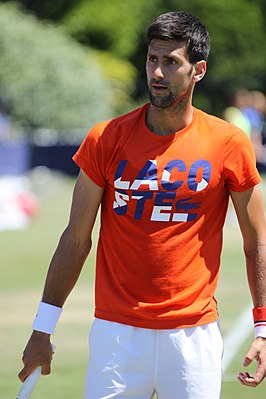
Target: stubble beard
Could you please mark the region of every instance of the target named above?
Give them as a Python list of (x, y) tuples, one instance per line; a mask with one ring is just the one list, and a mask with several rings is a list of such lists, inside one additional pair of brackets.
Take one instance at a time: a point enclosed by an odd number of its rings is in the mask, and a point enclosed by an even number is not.
[(190, 86), (186, 88), (188, 89), (187, 90), (181, 91), (176, 90), (175, 92), (171, 91), (170, 92), (167, 96), (162, 97), (158, 96), (152, 94), (151, 90), (149, 90), (149, 95), (150, 101), (153, 106), (157, 108), (165, 109), (173, 107), (183, 108), (186, 103), (187, 103), (191, 93), (191, 86)]
[(169, 108), (174, 102), (175, 104), (176, 97), (171, 93), (167, 96), (163, 97), (155, 96), (152, 94), (150, 90), (149, 91), (149, 96), (151, 104), (157, 108)]

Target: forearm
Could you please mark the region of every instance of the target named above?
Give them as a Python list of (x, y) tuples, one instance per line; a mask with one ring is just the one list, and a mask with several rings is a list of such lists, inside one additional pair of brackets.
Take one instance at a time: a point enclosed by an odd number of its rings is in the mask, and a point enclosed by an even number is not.
[(251, 246), (245, 249), (247, 269), (248, 280), (253, 302), (254, 310), (253, 308), (254, 330), (255, 338), (244, 358), (243, 362), (243, 366), (246, 367), (250, 365), (252, 361), (256, 360), (257, 366), (253, 376), (248, 373), (247, 371), (239, 373), (237, 377), (241, 384), (246, 386), (255, 387), (262, 382), (266, 375), (266, 347), (265, 332), (264, 317), (266, 306), (266, 244), (263, 243), (264, 237), (262, 241), (257, 242), (256, 246)]
[(59, 307), (62, 307), (64, 303), (77, 281), (83, 266), (91, 248), (91, 240), (87, 238), (87, 241), (81, 240), (71, 230), (69, 226), (63, 233), (60, 240), (57, 248), (51, 261), (46, 280), (43, 294), (42, 301)]
[(254, 307), (266, 307), (266, 243), (264, 237), (262, 242), (256, 244), (256, 246), (245, 249), (246, 261), (248, 281), (252, 297)]
[(104, 189), (96, 185), (82, 170), (79, 175), (74, 189), (69, 222), (68, 226), (62, 235), (57, 248), (51, 261), (46, 280), (43, 294), (33, 326), (33, 332), (24, 352), (23, 360), (24, 366), (19, 374), (19, 378), (23, 381), (38, 365), (42, 365), (42, 374), (49, 374), (50, 370), (52, 351), (50, 341), (50, 334), (53, 334), (57, 322), (62, 310), (65, 301), (76, 283), (79, 276), (85, 260), (89, 253), (91, 248), (91, 234), (102, 197)]

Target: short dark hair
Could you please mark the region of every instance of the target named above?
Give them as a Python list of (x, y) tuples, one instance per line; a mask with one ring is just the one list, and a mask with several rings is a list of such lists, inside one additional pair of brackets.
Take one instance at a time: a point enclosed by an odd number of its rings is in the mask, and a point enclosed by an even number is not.
[(198, 18), (188, 13), (181, 11), (176, 12), (170, 12), (162, 14), (156, 18), (152, 24), (148, 27), (147, 33), (148, 45), (154, 39), (183, 41), (186, 43), (190, 63), (195, 63), (198, 61), (203, 60), (207, 61), (210, 50), (210, 36), (208, 31)]

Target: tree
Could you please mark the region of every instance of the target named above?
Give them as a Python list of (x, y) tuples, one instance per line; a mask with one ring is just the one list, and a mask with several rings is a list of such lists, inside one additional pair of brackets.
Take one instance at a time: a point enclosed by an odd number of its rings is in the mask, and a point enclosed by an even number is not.
[[(197, 16), (205, 23), (211, 34), (212, 44), (207, 78), (199, 85), (200, 91), (196, 90), (196, 97), (203, 99), (202, 93), (207, 93), (212, 100), (208, 102), (205, 95), (204, 103), (209, 111), (213, 111), (213, 104), (218, 104), (218, 109), (223, 106), (221, 97), (217, 93), (227, 84), (233, 83), (247, 87), (266, 90), (266, 61), (263, 50), (265, 45), (266, 33), (265, 29), (266, 15), (265, 0), (221, 0), (217, 1), (209, 0), (111, 0), (76, 0), (56, 1), (48, 0), (38, 2), (31, 0), (20, 0), (25, 6), (29, 7), (41, 18), (49, 18), (64, 26), (68, 33), (78, 41), (86, 46), (92, 47), (106, 55), (100, 58), (107, 60), (111, 53), (112, 60), (117, 60), (113, 64), (113, 68), (105, 63), (101, 64), (113, 75), (120, 76), (119, 63), (124, 71), (121, 75), (129, 85), (125, 84), (120, 89), (132, 93), (132, 79), (135, 79), (135, 99), (141, 97), (146, 94), (145, 62), (147, 45), (145, 35), (146, 28), (155, 17), (161, 13), (174, 10), (184, 10)], [(125, 64), (129, 62), (133, 65), (133, 69)], [(115, 82), (119, 84), (120, 80), (115, 77)], [(133, 71), (134, 67), (138, 72)]]
[[(81, 0), (44, 0), (40, 1), (36, 0), (16, 0), (24, 9), (28, 10), (35, 15), (38, 19), (56, 21), (61, 20), (64, 15), (69, 12), (78, 5)], [(13, 1), (14, 0), (1, 0), (2, 3)]]
[[(256, 0), (252, 2), (248, 0), (222, 0), (218, 1), (208, 0), (149, 0), (144, 1), (140, 0), (115, 0), (111, 2), (107, 0), (92, 0), (88, 1), (82, 0), (70, 12), (65, 14), (62, 20), (68, 32), (80, 42), (112, 53), (121, 58), (127, 58), (139, 71), (135, 94), (139, 97), (146, 93), (145, 60), (147, 45), (145, 35), (146, 28), (155, 17), (161, 13), (180, 9), (191, 13), (199, 17), (207, 27), (210, 32), (212, 40), (212, 48), (209, 60), (208, 76), (200, 86), (201, 92), (196, 91), (196, 96), (202, 104), (202, 91), (208, 93), (209, 97), (214, 97), (219, 109), (223, 107), (223, 100), (216, 94), (227, 82), (252, 88), (262, 88), (265, 77), (266, 59), (262, 50), (265, 45), (266, 38), (265, 29), (265, 0)], [(216, 111), (211, 104), (213, 100), (207, 104), (205, 97), (204, 106), (210, 111)]]
[(207, 27), (211, 36), (211, 51), (208, 62), (208, 70), (206, 78), (196, 87), (196, 101), (209, 111), (220, 115), (225, 105), (225, 99), (228, 89), (232, 87), (240, 87), (250, 89), (257, 89), (266, 91), (266, 60), (264, 51), (266, 39), (265, 24), (265, 14), (266, 10), (264, 0), (256, 0), (253, 2), (249, 0), (222, 0), (218, 1), (208, 0), (192, 0), (188, 2), (185, 0), (169, 0), (167, 3), (169, 9), (176, 9), (177, 3), (179, 8), (192, 13), (199, 17)]
[(110, 117), (113, 113), (111, 105), (112, 95), (109, 82), (104, 76), (89, 49), (85, 49), (68, 36), (63, 30), (47, 24), (38, 22), (33, 16), (24, 14), (17, 8), (10, 4), (0, 4), (0, 46), (1, 50), (0, 65), (0, 97), (8, 109), (13, 120), (25, 126), (63, 129), (80, 128), (88, 127), (101, 119)]

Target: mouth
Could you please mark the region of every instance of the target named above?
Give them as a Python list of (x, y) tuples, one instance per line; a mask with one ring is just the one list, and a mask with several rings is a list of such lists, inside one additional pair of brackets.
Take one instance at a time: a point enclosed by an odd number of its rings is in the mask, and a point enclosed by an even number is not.
[(165, 85), (160, 84), (156, 83), (152, 83), (154, 84), (151, 84), (151, 91), (155, 94), (159, 94), (163, 93), (167, 90), (167, 86)]

